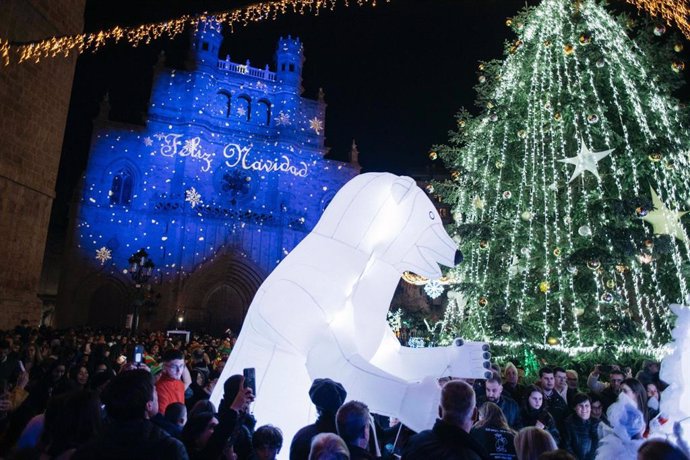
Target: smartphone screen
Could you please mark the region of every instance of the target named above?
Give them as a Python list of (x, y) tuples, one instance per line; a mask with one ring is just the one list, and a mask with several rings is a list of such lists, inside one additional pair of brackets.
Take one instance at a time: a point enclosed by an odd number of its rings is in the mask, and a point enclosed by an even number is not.
[(244, 382), (244, 388), (251, 388), (254, 395), (256, 396), (255, 368), (246, 368), (243, 370)]
[(143, 345), (136, 345), (134, 349), (134, 362), (138, 364), (142, 362), (143, 361), (143, 357), (144, 349)]

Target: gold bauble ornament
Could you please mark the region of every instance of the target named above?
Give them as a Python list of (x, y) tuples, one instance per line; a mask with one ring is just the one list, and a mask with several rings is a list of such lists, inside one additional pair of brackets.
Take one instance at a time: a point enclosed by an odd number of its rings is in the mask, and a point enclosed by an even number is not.
[(678, 73), (684, 70), (685, 68), (685, 63), (682, 61), (674, 61), (671, 66), (672, 70), (677, 73)]
[(533, 217), (533, 216), (532, 212), (528, 211), (525, 211), (521, 213), (521, 216), (520, 216), (523, 221), (530, 221)]
[(508, 324), (504, 324), (501, 326), (501, 330), (506, 333), (509, 333), (511, 329), (511, 326)]
[(616, 284), (614, 280), (610, 279), (606, 281), (606, 284), (607, 288), (611, 289), (615, 288)]
[(429, 157), (432, 161), (437, 160), (438, 156), (437, 152), (433, 151), (430, 151), (428, 155)]
[(495, 166), (498, 170), (499, 169), (503, 168), (504, 164), (502, 161), (498, 160), (495, 162)]
[(559, 344), (559, 340), (555, 337), (550, 337), (547, 339), (547, 343), (552, 346), (557, 345)]
[(539, 288), (540, 292), (544, 293), (548, 293), (549, 292), (551, 287), (549, 282), (547, 281), (543, 281), (539, 283)]
[(486, 240), (482, 240), (479, 242), (479, 246), (481, 249), (485, 249), (488, 248), (489, 244), (490, 243)]
[(664, 167), (669, 170), (671, 170), (675, 169), (675, 164), (673, 160), (669, 159), (668, 159), (664, 161)]
[(427, 184), (425, 188), (426, 190), (429, 194), (433, 194), (434, 192), (434, 188), (432, 184)]
[(591, 269), (592, 270), (596, 270), (601, 266), (601, 262), (597, 259), (591, 259), (587, 261), (587, 267)]
[(615, 267), (618, 272), (622, 274), (623, 273), (627, 272), (629, 269), (630, 268), (623, 264), (617, 264)]
[(553, 255), (557, 257), (560, 257), (561, 253), (561, 248), (557, 247), (553, 249)]
[(562, 119), (562, 116), (560, 112), (556, 112), (554, 115), (554, 120), (559, 121)]
[(479, 305), (484, 307), (485, 306), (488, 304), (488, 299), (485, 297), (480, 297), (479, 300)]
[(587, 116), (587, 120), (590, 124), (594, 124), (598, 123), (599, 119), (598, 115), (594, 114), (591, 114)]
[(576, 308), (572, 311), (574, 311), (575, 316), (579, 317), (583, 315), (585, 312), (586, 311), (582, 308)]
[(478, 65), (478, 69), (481, 71), (484, 71), (485, 69), (485, 64), (481, 63)]
[(460, 178), (460, 174), (457, 170), (453, 170), (452, 172), (451, 170), (451, 179), (454, 181), (458, 181)]
[(571, 44), (567, 44), (563, 46), (563, 51), (565, 55), (571, 55), (574, 53), (575, 49), (573, 45)]
[(506, 19), (505, 24), (507, 27), (511, 27), (512, 25), (512, 20), (513, 19), (510, 18)]
[(648, 156), (648, 159), (653, 162), (660, 162), (663, 156), (660, 152), (654, 152)]
[(679, 53), (683, 51), (684, 47), (683, 43), (682, 42), (678, 42), (674, 44), (674, 51)]
[(484, 75), (480, 75), (478, 78), (479, 83), (483, 84), (484, 83), (486, 82), (486, 77)]
[(654, 247), (654, 243), (653, 240), (649, 239), (646, 239), (644, 242), (644, 246), (647, 248), (652, 248)]
[(550, 47), (552, 43), (550, 40), (545, 40), (543, 43), (545, 47)]
[(518, 137), (522, 139), (524, 139), (525, 138), (527, 134), (525, 130), (519, 130), (517, 133)]
[(591, 35), (587, 33), (584, 33), (580, 35), (579, 39), (579, 43), (582, 45), (587, 45), (591, 43)]
[(459, 121), (458, 119), (458, 123), (457, 121), (459, 127), (461, 128), (465, 127), (466, 123), (466, 120), (462, 119), (460, 119)]

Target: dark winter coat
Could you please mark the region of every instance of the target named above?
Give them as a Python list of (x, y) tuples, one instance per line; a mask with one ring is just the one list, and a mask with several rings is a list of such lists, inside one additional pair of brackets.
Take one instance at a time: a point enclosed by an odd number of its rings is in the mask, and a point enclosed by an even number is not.
[(432, 430), (425, 430), (410, 438), (402, 454), (402, 460), (427, 460), (432, 459), (455, 460), (489, 460), (489, 456), (482, 446), (463, 430), (442, 420), (437, 420)]
[(321, 433), (332, 433), (337, 434), (335, 419), (335, 415), (322, 413), (314, 424), (308, 425), (300, 429), (295, 435), (290, 446), (290, 460), (307, 460), (310, 452), (312, 438)]
[(513, 385), (508, 383), (503, 383), (503, 395), (508, 396), (518, 403), (518, 406), (520, 406), (524, 403), (526, 388), (524, 385), (520, 384)]
[[(519, 406), (517, 402), (505, 395), (502, 395), (496, 403), (503, 413), (509, 426), (518, 431), (522, 426)], [(477, 408), (487, 401), (486, 398), (480, 398), (477, 404)]]
[(77, 450), (71, 458), (75, 460), (87, 460), (91, 459), (116, 460), (122, 459), (143, 460), (167, 459), (174, 460), (188, 460), (187, 451), (182, 443), (159, 428), (148, 420), (135, 420), (126, 422), (113, 422), (108, 425), (102, 434)]
[(560, 444), (560, 435), (555, 423), (554, 419), (548, 411), (542, 407), (541, 409), (537, 410), (528, 407), (522, 409), (521, 415), (522, 427), (535, 426), (537, 421), (541, 421), (544, 425), (544, 429), (552, 435), (556, 444)]
[(350, 453), (350, 460), (374, 460), (377, 458), (371, 453), (369, 451), (358, 446), (347, 444), (347, 447)]
[(484, 448), (492, 460), (513, 460), (517, 459), (514, 443), (515, 432), (495, 427), (483, 427), (475, 428), (470, 431), (470, 435)]
[(599, 440), (598, 433), (598, 426), (599, 422), (595, 419), (583, 420), (574, 413), (565, 419), (562, 441), (562, 447), (572, 454), (579, 460), (594, 460)]
[(549, 396), (545, 395), (545, 402), (548, 411), (552, 416), (555, 422), (557, 428), (560, 432), (563, 427), (563, 423), (566, 417), (572, 413), (566, 402), (560, 394), (554, 390), (553, 390)]

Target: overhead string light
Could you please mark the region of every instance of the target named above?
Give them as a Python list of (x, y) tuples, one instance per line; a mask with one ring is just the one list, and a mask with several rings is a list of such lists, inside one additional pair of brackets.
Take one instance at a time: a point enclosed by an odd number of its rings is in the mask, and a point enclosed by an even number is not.
[(108, 44), (125, 41), (134, 47), (147, 44), (163, 36), (172, 38), (180, 34), (189, 26), (196, 28), (212, 16), (217, 22), (227, 24), (233, 32), (236, 26), (245, 26), (250, 23), (268, 20), (275, 20), (278, 16), (289, 13), (318, 15), (322, 10), (333, 10), (340, 2), (347, 8), (352, 2), (358, 6), (376, 6), (378, 0), (276, 0), (262, 2), (218, 13), (186, 14), (174, 19), (128, 27), (116, 26), (112, 28), (88, 33), (52, 37), (28, 43), (11, 42), (0, 36), (0, 59), (5, 66), (14, 63), (32, 62), (37, 63), (43, 59), (69, 56), (73, 51), (82, 54), (88, 51), (94, 52)]

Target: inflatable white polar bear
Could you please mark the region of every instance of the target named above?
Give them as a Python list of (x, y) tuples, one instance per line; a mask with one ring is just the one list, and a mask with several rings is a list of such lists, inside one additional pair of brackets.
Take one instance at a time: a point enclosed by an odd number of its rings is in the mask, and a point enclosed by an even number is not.
[(313, 379), (327, 377), (342, 383), (351, 399), (364, 401), (373, 412), (396, 417), (415, 431), (431, 428), (437, 415), (440, 390), (436, 379), (446, 376), (484, 378), (489, 366), (488, 345), (481, 343), (464, 343), (457, 338), (454, 347), (416, 348), (401, 347), (386, 320), (389, 304), (402, 273), (407, 270), (431, 278), (441, 277), (439, 265), (454, 266), (459, 253), (453, 240), (449, 237), (433, 204), (411, 178), (384, 173), (367, 173), (352, 179), (337, 193), (312, 232), (281, 262), (260, 287), (250, 307), (240, 335), (210, 399), (217, 406), (222, 395), (224, 382), (230, 375), (242, 373), (243, 368), (255, 367), (257, 394), (253, 410), (259, 424), (271, 423), (283, 429), (287, 445), (297, 430), (315, 419), (308, 392)]

